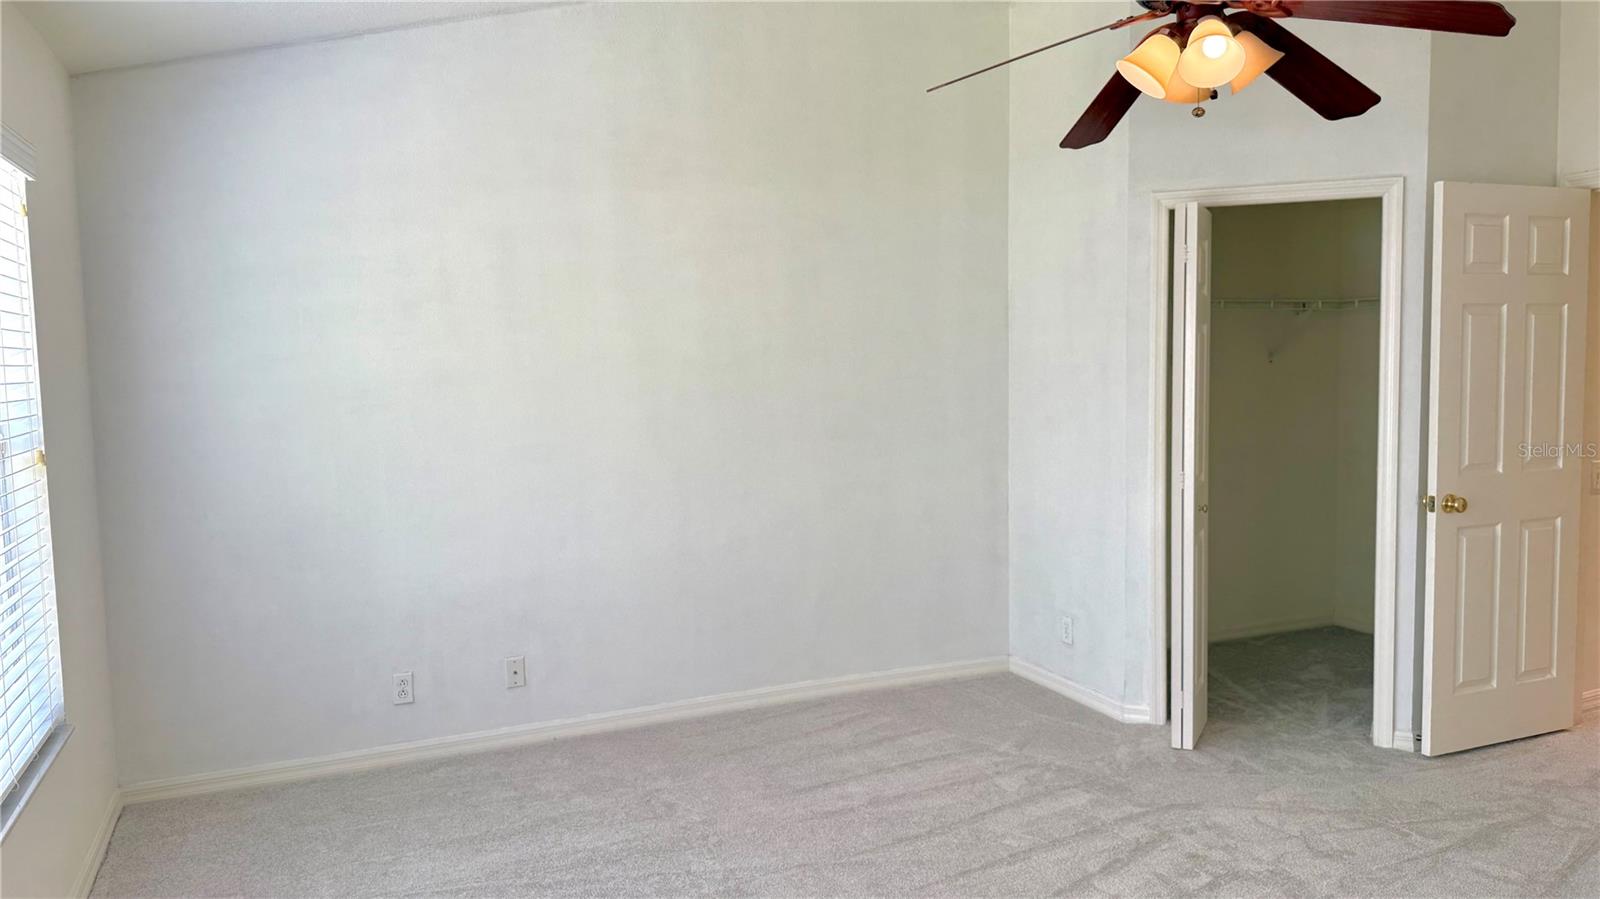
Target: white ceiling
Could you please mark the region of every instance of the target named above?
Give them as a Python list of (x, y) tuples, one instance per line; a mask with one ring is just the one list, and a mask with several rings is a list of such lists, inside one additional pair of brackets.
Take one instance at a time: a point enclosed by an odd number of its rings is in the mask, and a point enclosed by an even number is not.
[(323, 2), (269, 2), (262, 0), (235, 2), (65, 2), (5, 3), (6, 15), (21, 9), (72, 74), (345, 36), (432, 22), (518, 11), (547, 4), (523, 2), (428, 2), (349, 0), (327, 0)]

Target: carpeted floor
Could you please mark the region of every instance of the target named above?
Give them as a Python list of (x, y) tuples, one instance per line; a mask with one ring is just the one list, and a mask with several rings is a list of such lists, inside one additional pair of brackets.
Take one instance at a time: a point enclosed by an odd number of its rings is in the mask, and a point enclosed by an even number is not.
[(94, 896), (699, 895), (1333, 895), (1451, 896), (1600, 895), (1600, 722), (1592, 713), (1578, 730), (1436, 759), (1369, 747), (1370, 637), (1325, 628), (1214, 646), (1211, 722), (1196, 753), (1169, 750), (1167, 728), (1118, 724), (1009, 674), (849, 696), (364, 773), (130, 807), (121, 815)]

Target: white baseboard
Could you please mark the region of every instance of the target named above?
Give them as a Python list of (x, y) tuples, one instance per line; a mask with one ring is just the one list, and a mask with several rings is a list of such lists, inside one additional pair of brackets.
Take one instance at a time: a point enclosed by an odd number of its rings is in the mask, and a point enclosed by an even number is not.
[(1592, 689), (1583, 692), (1581, 695), (1581, 710), (1586, 711), (1596, 709), (1600, 709), (1600, 689)]
[(1417, 745), (1414, 734), (1410, 731), (1402, 730), (1396, 730), (1393, 735), (1393, 740), (1391, 748), (1409, 752), (1413, 752), (1417, 751)]
[(1331, 615), (1319, 614), (1261, 622), (1254, 622), (1222, 628), (1213, 627), (1208, 634), (1209, 642), (1222, 642), (1280, 633), (1338, 625), (1338, 621)]
[(1116, 720), (1128, 723), (1152, 723), (1148, 705), (1128, 705), (1023, 660), (1013, 657), (1009, 663), (1012, 673)]
[(587, 734), (614, 731), (738, 710), (834, 696), (849, 693), (1005, 672), (1009, 670), (1008, 659), (999, 657), (823, 679), (717, 695), (562, 720), (550, 721), (211, 773), (144, 782), (124, 787), (121, 800), (130, 804), (345, 773), (429, 759), (493, 750)]
[(1374, 628), (1371, 620), (1359, 620), (1350, 616), (1341, 615), (1336, 613), (1333, 617), (1332, 625), (1349, 630), (1370, 635), (1374, 633)]
[(95, 835), (69, 895), (81, 899), (86, 899), (92, 888), (101, 865), (105, 857), (115, 825), (121, 813), (124, 803), (121, 791), (114, 791), (109, 798), (101, 824)]

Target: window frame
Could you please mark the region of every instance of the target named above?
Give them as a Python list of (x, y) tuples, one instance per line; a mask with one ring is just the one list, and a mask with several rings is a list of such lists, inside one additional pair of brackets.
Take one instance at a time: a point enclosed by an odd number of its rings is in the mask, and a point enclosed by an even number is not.
[[(55, 645), (53, 657), (47, 647), (43, 659), (47, 693), (59, 698), (50, 727), (29, 750), (28, 760), (16, 770), (15, 781), (0, 788), (0, 841), (6, 836), (74, 731), (67, 717), (64, 677), (61, 661), (59, 617), (56, 601), (53, 535), (50, 523), (48, 482), (45, 467), (41, 379), (36, 309), (34, 304), (32, 243), (27, 213), (27, 184), (33, 180), (31, 147), (6, 126), (0, 161), (0, 175), (15, 184), (21, 218), (19, 251), (21, 298), (27, 318), (28, 373), (38, 432), (35, 460), (39, 509), (33, 515), (41, 520), (36, 533), (45, 561), (38, 566), (42, 571), (40, 603), (44, 605), (49, 633), (42, 635), (46, 646)], [(22, 149), (21, 158), (11, 151)], [(0, 395), (0, 401), (11, 401)]]

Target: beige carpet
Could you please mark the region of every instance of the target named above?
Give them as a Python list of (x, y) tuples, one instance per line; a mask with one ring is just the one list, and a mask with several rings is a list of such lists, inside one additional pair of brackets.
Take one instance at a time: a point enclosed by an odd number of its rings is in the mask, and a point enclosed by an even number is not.
[(128, 807), (117, 825), (95, 896), (915, 895), (1355, 895), (1432, 896), (1600, 895), (1600, 726), (1592, 714), (1581, 729), (1435, 760), (1367, 746), (1371, 638), (1328, 628), (1214, 646), (1212, 722), (1198, 752), (1171, 751), (1166, 728), (1118, 724), (1011, 675), (850, 696), (353, 775)]

